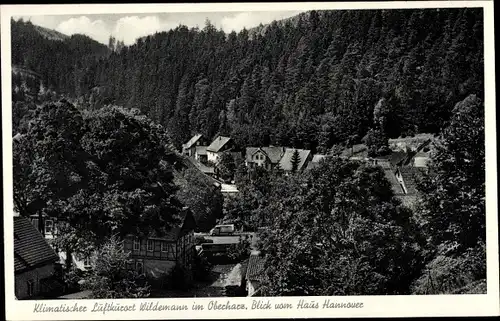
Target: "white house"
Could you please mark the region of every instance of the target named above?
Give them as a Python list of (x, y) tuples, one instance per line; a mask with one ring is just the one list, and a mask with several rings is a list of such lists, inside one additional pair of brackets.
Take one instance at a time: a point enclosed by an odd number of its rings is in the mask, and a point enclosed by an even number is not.
[(207, 153), (207, 161), (212, 163), (217, 164), (221, 153), (230, 150), (233, 146), (231, 138), (222, 136), (218, 136), (206, 149)]
[(246, 152), (245, 163), (247, 167), (252, 167), (256, 166), (263, 167), (267, 169), (271, 169), (279, 163), (285, 152), (285, 149), (282, 147), (247, 147)]

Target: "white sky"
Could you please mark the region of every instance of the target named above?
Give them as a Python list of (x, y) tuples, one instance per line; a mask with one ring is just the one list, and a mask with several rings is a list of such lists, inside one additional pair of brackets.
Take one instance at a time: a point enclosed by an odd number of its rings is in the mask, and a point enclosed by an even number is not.
[(197, 26), (203, 28), (207, 18), (217, 29), (221, 29), (226, 32), (239, 31), (244, 27), (248, 29), (256, 26), (296, 15), (302, 11), (270, 11), (260, 12), (252, 11), (250, 12), (226, 12), (186, 13), (124, 14), (74, 15), (57, 15), (21, 16), (25, 20), (29, 20), (34, 24), (56, 30), (67, 35), (78, 34), (84, 34), (104, 44), (108, 44), (109, 36), (113, 35), (117, 40), (123, 40), (127, 46), (134, 43), (136, 39), (160, 31), (166, 31), (176, 27), (181, 24), (191, 27)]

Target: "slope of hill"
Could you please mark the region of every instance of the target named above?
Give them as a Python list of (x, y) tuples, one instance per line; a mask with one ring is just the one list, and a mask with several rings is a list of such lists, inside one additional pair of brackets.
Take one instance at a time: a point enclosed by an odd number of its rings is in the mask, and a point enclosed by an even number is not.
[(49, 40), (53, 40), (60, 41), (68, 40), (70, 38), (69, 36), (54, 30), (40, 26), (36, 25), (33, 25), (36, 31), (38, 32), (44, 37)]
[(109, 56), (109, 50), (106, 46), (99, 43), (84, 35), (74, 35), (70, 37), (53, 30), (34, 25), (30, 22), (25, 22), (21, 20), (17, 21), (11, 20), (12, 46), (12, 64), (19, 68), (40, 74), (42, 82), (48, 87), (62, 94), (70, 94), (78, 96), (82, 92), (87, 90), (78, 78), (88, 66), (92, 65), (97, 59)]
[[(34, 70), (43, 74), (49, 73), (66, 92), (78, 96), (84, 93), (87, 101), (95, 100), (86, 89), (100, 87), (106, 97), (97, 99), (137, 108), (168, 128), (177, 148), (196, 131), (210, 138), (218, 134), (229, 135), (240, 145), (283, 145), (325, 151), (335, 144), (359, 141), (374, 125), (374, 107), (383, 97), (387, 103), (384, 132), (389, 138), (418, 133), (438, 133), (448, 122), (453, 106), (471, 93), (483, 97), (483, 57), (482, 10), (474, 8), (457, 9), (313, 11), (248, 31), (226, 34), (209, 24), (199, 31), (182, 26), (138, 40), (136, 44), (98, 60), (76, 61), (77, 68)], [(23, 55), (29, 56), (39, 47), (25, 48)], [(37, 57), (34, 62), (46, 62), (45, 57)]]

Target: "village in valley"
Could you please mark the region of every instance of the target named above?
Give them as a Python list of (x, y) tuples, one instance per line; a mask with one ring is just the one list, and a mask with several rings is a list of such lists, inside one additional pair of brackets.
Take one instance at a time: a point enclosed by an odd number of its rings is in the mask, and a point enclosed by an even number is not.
[[(97, 40), (85, 34), (66, 34), (57, 30), (32, 23), (29, 17), (11, 19), (12, 47), (12, 119), (14, 262), (15, 296), (19, 300), (52, 299), (321, 296), (486, 293), (484, 113), (482, 11), (473, 8), (380, 10), (311, 10), (239, 31), (218, 30), (206, 17), (205, 28), (183, 26), (142, 36), (127, 41), (108, 34)], [(122, 21), (122, 15), (109, 15), (110, 21)], [(226, 13), (213, 13), (220, 20)]]
[[(195, 232), (196, 226), (190, 211), (185, 210), (179, 225), (171, 230), (166, 237), (154, 237), (143, 239), (131, 235), (124, 240), (124, 249), (130, 252), (129, 268), (134, 269), (153, 279), (160, 279), (172, 273), (177, 264), (191, 269), (195, 254), (216, 262), (209, 273), (219, 274), (217, 278), (183, 291), (160, 292), (160, 295), (191, 296), (223, 296), (229, 293), (236, 296), (246, 295), (251, 296), (258, 295), (264, 264), (258, 246), (258, 230), (245, 231), (231, 222), (222, 220), (207, 233)], [(197, 134), (182, 146), (182, 154), (201, 172), (209, 177), (226, 198), (239, 192), (232, 176), (223, 180), (219, 173), (221, 159), (242, 160), (248, 169), (261, 168), (268, 170), (282, 170), (285, 175), (310, 170), (318, 166), (322, 159), (330, 157), (340, 157), (355, 161), (364, 161), (382, 168), (387, 179), (390, 183), (395, 196), (404, 204), (410, 207), (414, 206), (418, 192), (415, 185), (420, 173), (426, 172), (434, 137), (427, 134), (421, 134), (413, 137), (388, 140), (392, 151), (383, 157), (368, 157), (366, 144), (358, 144), (344, 150), (338, 155), (312, 154), (310, 150), (271, 146), (241, 148), (236, 146), (229, 137), (217, 136), (212, 142), (201, 135)], [(15, 216), (15, 232), (20, 238), (15, 240), (16, 270), (22, 272), (19, 276), (25, 278), (34, 267), (39, 275), (40, 286), (30, 282), (26, 289), (19, 288), (19, 298), (23, 298), (23, 292), (29, 297), (33, 297), (35, 287), (40, 289), (40, 293), (50, 293), (55, 287), (64, 288), (57, 279), (50, 280), (56, 270), (68, 263), (67, 253), (60, 250), (56, 256), (48, 245), (58, 236), (58, 226), (63, 223), (49, 217), (44, 217), (40, 236), (37, 230), (40, 224), (38, 215), (33, 215), (28, 219)], [(72, 265), (83, 273), (91, 268), (91, 255), (71, 252)], [(232, 262), (225, 257), (232, 248), (241, 244), (243, 239), (248, 242), (247, 256), (240, 257)], [(83, 298), (90, 292), (82, 291), (60, 296), (64, 298)], [(219, 256), (223, 257), (221, 265), (217, 263)]]

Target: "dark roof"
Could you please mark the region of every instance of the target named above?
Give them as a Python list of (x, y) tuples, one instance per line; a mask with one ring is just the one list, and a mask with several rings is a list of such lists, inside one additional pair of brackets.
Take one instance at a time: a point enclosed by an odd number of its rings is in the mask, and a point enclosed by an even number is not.
[(394, 166), (400, 165), (402, 163), (407, 159), (408, 155), (408, 153), (403, 151), (393, 151), (388, 157), (389, 162)]
[(207, 151), (215, 152), (219, 152), (220, 149), (231, 140), (231, 138), (222, 136), (218, 136), (207, 148)]
[(173, 227), (169, 230), (163, 235), (158, 235), (156, 232), (152, 231), (149, 237), (158, 238), (168, 241), (172, 241), (172, 242), (176, 241), (185, 234), (186, 230), (187, 231), (193, 230), (196, 226), (191, 210), (185, 208), (179, 213), (178, 218), (176, 222), (172, 223)]
[(196, 149), (196, 153), (199, 155), (207, 155), (207, 146), (197, 146)]
[(391, 185), (393, 192), (397, 195), (404, 194), (404, 192), (400, 183), (397, 179), (393, 170), (384, 170), (385, 175), (387, 179)]
[(198, 135), (193, 136), (188, 142), (183, 145), (184, 148), (187, 149), (191, 148), (202, 136), (201, 134), (196, 134)]
[(356, 144), (346, 148), (342, 151), (341, 156), (346, 157), (356, 156), (363, 157), (367, 157), (367, 146), (364, 144)]
[(54, 250), (50, 246), (44, 238), (28, 219), (20, 216), (14, 216), (14, 254), (15, 272), (19, 272), (32, 269), (40, 265), (54, 263), (59, 259)]
[[(291, 160), (295, 150), (296, 149), (292, 149), (286, 148), (283, 156), (280, 161), (280, 167), (285, 171), (291, 171), (292, 167), (292, 165)], [(309, 150), (298, 149), (299, 153), (300, 161), (297, 170), (301, 170), (304, 166), (306, 161), (311, 153), (311, 151)]]
[(279, 163), (284, 154), (285, 150), (283, 147), (247, 147), (246, 150), (246, 160), (250, 162), (253, 162), (252, 157), (256, 152), (260, 150), (262, 152), (267, 156), (271, 163), (275, 164)]
[(246, 275), (246, 279), (252, 281), (261, 281), (263, 277), (264, 269), (264, 261), (265, 263), (264, 257), (256, 253), (252, 253), (250, 256), (247, 267)]
[(414, 167), (400, 167), (399, 170), (401, 174), (405, 188), (406, 188), (406, 194), (413, 195), (418, 193), (418, 192), (416, 188), (416, 182), (417, 176), (418, 178), (422, 171), (420, 168)]

